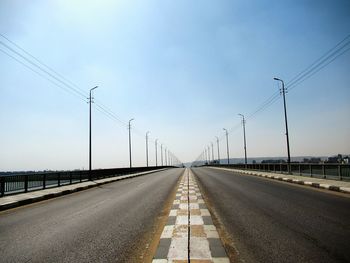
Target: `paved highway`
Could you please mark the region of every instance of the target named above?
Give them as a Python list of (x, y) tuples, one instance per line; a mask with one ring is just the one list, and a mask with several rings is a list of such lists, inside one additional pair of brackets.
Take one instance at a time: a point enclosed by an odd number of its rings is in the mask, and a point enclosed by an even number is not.
[(209, 168), (193, 168), (200, 185), (214, 210), (219, 222), (226, 231), (228, 239), (238, 252), (238, 259), (243, 262), (350, 262), (350, 198), (337, 194), (328, 193), (286, 183)]
[(0, 262), (134, 262), (138, 250), (144, 251), (147, 245), (143, 241), (148, 232), (152, 231), (157, 218), (160, 214), (170, 193), (174, 190), (183, 169), (173, 169), (112, 183), (69, 195), (34, 204), (0, 213)]

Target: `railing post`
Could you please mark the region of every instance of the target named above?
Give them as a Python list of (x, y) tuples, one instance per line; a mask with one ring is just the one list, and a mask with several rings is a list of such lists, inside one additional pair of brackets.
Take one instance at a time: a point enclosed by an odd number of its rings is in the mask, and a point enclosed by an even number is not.
[(283, 173), (282, 168), (282, 163), (280, 163), (280, 173)]
[(341, 166), (342, 165), (338, 164), (338, 172), (339, 180), (342, 180), (342, 173)]
[(301, 170), (301, 164), (299, 162), (298, 166), (299, 170), (299, 175), (301, 176), (302, 175)]
[(58, 173), (58, 187), (60, 187), (61, 183), (61, 175), (62, 174)]
[(25, 178), (24, 187), (25, 192), (28, 192), (28, 174), (25, 174), (24, 177)]
[(81, 172), (80, 170), (79, 177), (80, 182), (82, 182), (82, 170)]
[(46, 173), (44, 173), (43, 176), (43, 189), (46, 189)]
[(0, 191), (1, 189), (0, 193), (1, 197), (3, 197), (5, 192), (5, 178), (6, 177), (2, 176), (0, 178)]
[(310, 171), (310, 177), (313, 177), (312, 169), (312, 165), (310, 163), (309, 167)]
[(326, 175), (325, 166), (326, 165), (322, 164), (322, 170), (323, 178), (326, 179)]
[(72, 172), (68, 172), (70, 173), (70, 179), (69, 177), (70, 181), (70, 184), (72, 184)]

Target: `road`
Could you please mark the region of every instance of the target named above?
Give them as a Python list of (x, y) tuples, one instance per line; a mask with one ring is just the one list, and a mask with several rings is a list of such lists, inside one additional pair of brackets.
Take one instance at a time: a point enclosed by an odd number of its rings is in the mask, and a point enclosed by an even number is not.
[(199, 183), (210, 203), (221, 225), (225, 229), (232, 246), (238, 251), (238, 259), (243, 262), (350, 262), (350, 198), (338, 194), (334, 194), (286, 183), (219, 170), (208, 168), (194, 168), (193, 170)]
[(147, 244), (142, 243), (143, 237), (151, 230), (163, 208), (170, 194), (174, 189), (183, 169), (172, 169), (120, 181), (72, 194), (0, 213), (0, 262), (131, 262), (136, 250), (144, 250)]

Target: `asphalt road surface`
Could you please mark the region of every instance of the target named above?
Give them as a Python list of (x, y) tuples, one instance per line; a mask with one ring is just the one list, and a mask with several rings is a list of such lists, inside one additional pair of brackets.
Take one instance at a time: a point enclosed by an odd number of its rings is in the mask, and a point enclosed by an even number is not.
[(205, 194), (208, 198), (217, 216), (239, 253), (238, 258), (243, 262), (350, 262), (350, 198), (330, 193), (318, 191), (313, 189), (247, 175), (241, 175), (227, 171), (208, 168), (195, 168), (193, 170)]
[(142, 238), (155, 222), (156, 218), (162, 210), (170, 192), (174, 189), (183, 169), (172, 169), (120, 181), (31, 205), (26, 206), (0, 213), (0, 262), (130, 262), (133, 252), (141, 247), (145, 248), (147, 244), (139, 244)]

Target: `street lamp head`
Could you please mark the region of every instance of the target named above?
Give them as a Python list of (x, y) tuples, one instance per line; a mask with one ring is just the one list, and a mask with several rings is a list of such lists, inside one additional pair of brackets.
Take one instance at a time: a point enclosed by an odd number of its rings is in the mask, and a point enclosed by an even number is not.
[(98, 86), (94, 86), (96, 87), (90, 89), (90, 91), (94, 90), (94, 89), (98, 88)]
[(272, 78), (277, 81), (283, 82), (282, 83), (284, 86), (284, 81), (281, 79), (276, 77)]
[(133, 118), (129, 120), (129, 123), (135, 119)]

